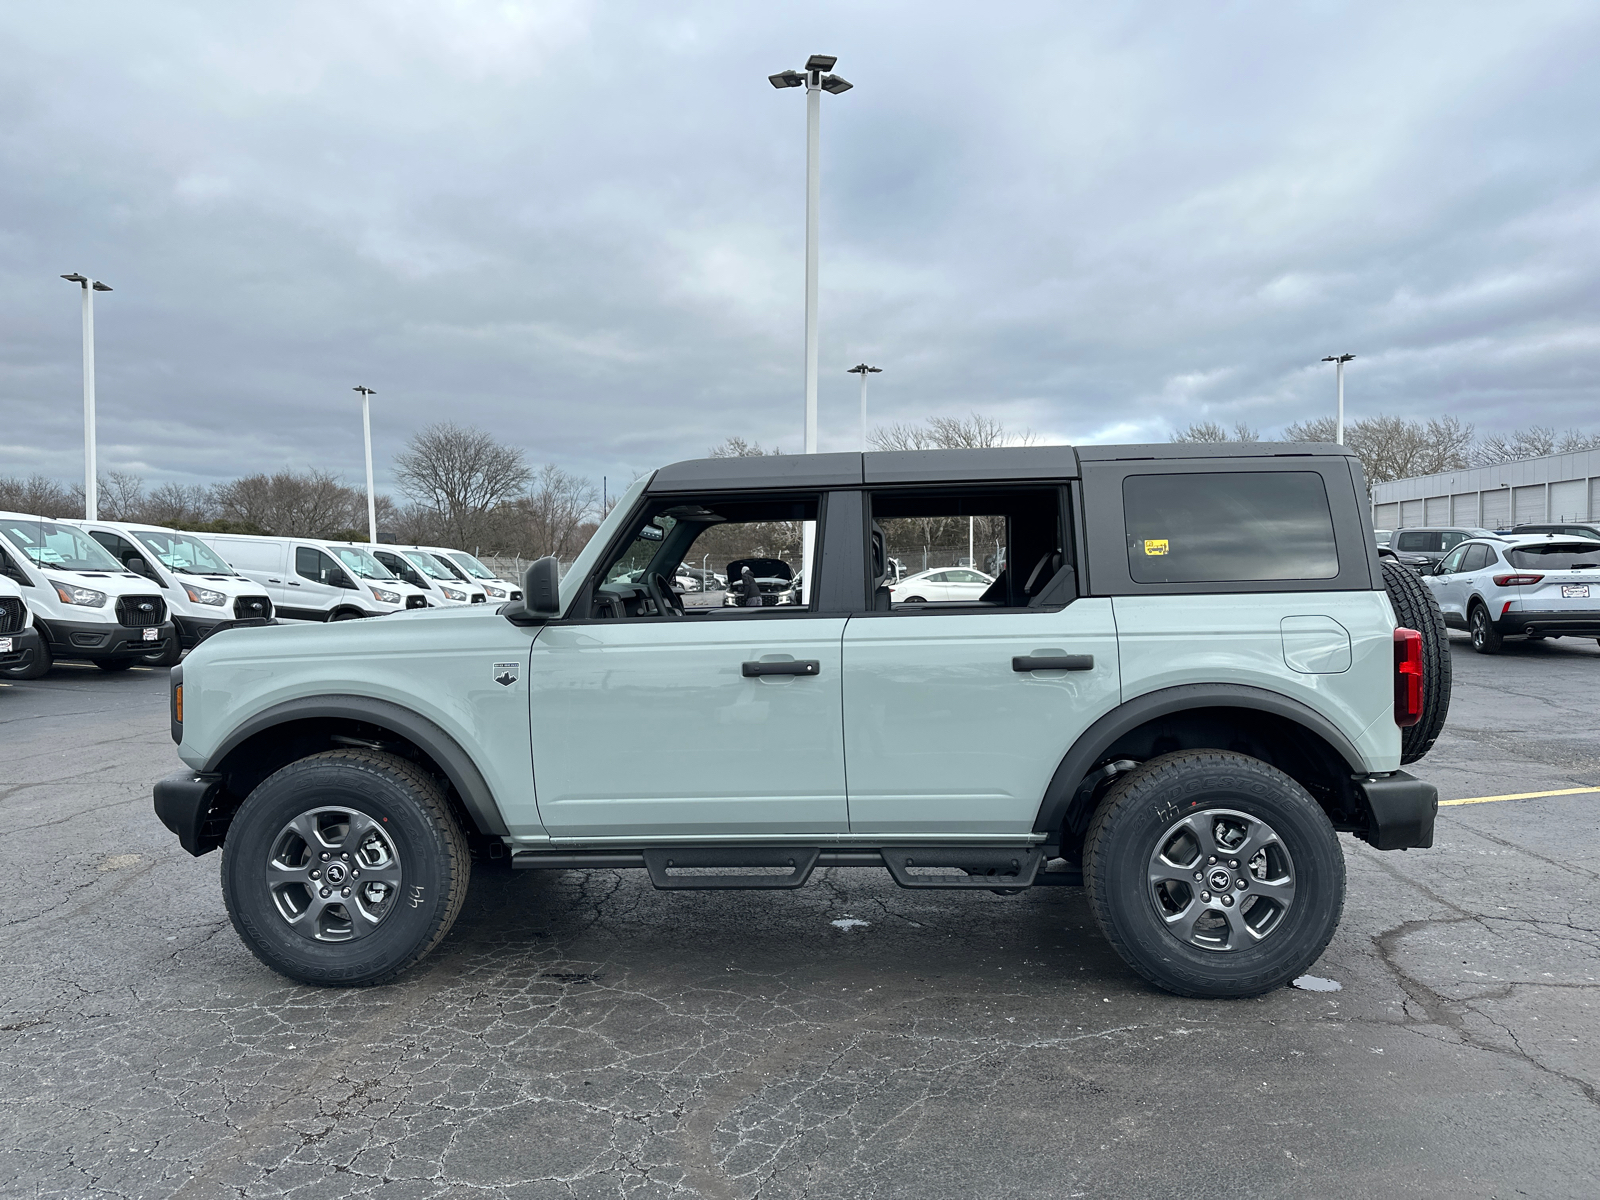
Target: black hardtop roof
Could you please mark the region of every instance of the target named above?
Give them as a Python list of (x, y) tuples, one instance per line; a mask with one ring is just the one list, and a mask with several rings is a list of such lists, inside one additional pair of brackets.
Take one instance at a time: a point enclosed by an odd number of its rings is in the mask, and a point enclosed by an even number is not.
[(657, 469), (648, 489), (652, 494), (749, 489), (853, 487), (905, 483), (955, 483), (1074, 479), (1080, 476), (1080, 462), (1165, 459), (1172, 460), (1330, 456), (1354, 457), (1349, 448), (1326, 443), (1253, 443), (1161, 443), (1137, 445), (1071, 447), (1060, 445), (854, 453), (792, 454), (683, 460)]

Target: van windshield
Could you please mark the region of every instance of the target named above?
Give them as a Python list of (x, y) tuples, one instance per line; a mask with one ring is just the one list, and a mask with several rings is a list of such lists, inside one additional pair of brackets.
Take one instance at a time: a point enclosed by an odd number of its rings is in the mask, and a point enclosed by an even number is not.
[(177, 572), (233, 575), (233, 570), (218, 555), (202, 542), (187, 534), (149, 530), (143, 531), (135, 530), (134, 537), (153, 552), (163, 565)]
[(75, 527), (47, 521), (7, 518), (0, 522), (0, 533), (38, 567), (53, 567), (61, 570), (124, 573), (124, 567), (93, 539)]
[(458, 580), (458, 575), (448, 569), (433, 556), (423, 551), (407, 551), (402, 555), (423, 574), (434, 579), (449, 581)]
[(464, 569), (471, 578), (480, 579), (494, 580), (498, 577), (473, 556), (462, 551), (452, 551), (447, 555)]
[(356, 575), (363, 578), (381, 580), (393, 580), (398, 578), (370, 554), (365, 551), (350, 547), (335, 547), (334, 552), (341, 562)]

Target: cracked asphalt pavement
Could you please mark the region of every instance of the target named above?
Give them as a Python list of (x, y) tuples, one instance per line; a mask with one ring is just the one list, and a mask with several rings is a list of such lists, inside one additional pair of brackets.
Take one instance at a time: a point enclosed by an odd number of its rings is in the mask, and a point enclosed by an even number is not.
[[(218, 894), (218, 856), (186, 856), (151, 813), (150, 784), (178, 765), (167, 735), (165, 673), (58, 666), (45, 680), (0, 686), (0, 980), (0, 1192), (7, 1196), (210, 1197), (765, 1197), (1580, 1197), (1600, 1191), (1600, 835), (1600, 793), (1443, 808), (1434, 850), (1382, 854), (1344, 837), (1350, 879), (1343, 926), (1313, 973), (1343, 985), (1337, 993), (1287, 989), (1250, 1002), (1183, 1001), (1148, 988), (1100, 940), (1079, 888), (1036, 889), (1018, 896), (899, 891), (883, 870), (832, 869), (798, 892), (654, 893), (642, 872), (476, 873), (463, 915), (440, 949), (396, 985), (350, 992), (294, 986), (261, 966), (235, 937)], [(1600, 647), (1571, 641), (1508, 645), (1500, 658), (1480, 658), (1455, 639), (1456, 703), (1439, 747), (1417, 769), (1450, 798), (1600, 785), (1595, 709)]]

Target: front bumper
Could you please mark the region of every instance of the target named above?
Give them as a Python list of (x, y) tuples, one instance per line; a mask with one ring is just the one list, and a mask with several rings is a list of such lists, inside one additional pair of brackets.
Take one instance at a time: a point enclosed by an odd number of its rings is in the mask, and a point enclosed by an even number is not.
[(1439, 794), (1436, 787), (1403, 771), (1397, 771), (1387, 775), (1357, 781), (1356, 786), (1372, 815), (1369, 830), (1357, 835), (1379, 850), (1431, 847)]
[[(78, 622), (53, 619), (48, 622), (49, 641), (53, 654), (59, 658), (97, 660), (158, 653), (167, 648), (179, 634), (171, 621), (149, 627), (131, 627), (104, 622)], [(154, 640), (144, 640), (145, 628), (155, 628), (158, 632)]]
[(9, 634), (0, 634), (0, 645), (9, 639), (10, 651), (0, 651), (0, 668), (25, 668), (31, 665), (38, 657), (44, 643), (37, 629), (31, 626)]
[(153, 790), (153, 804), (156, 815), (169, 830), (177, 835), (183, 849), (197, 857), (222, 845), (227, 827), (238, 805), (223, 792), (221, 776), (200, 773), (186, 769), (169, 775), (156, 783)]
[(1501, 634), (1523, 634), (1535, 632), (1553, 636), (1579, 636), (1600, 638), (1600, 612), (1576, 610), (1547, 610), (1543, 611), (1510, 611), (1494, 623)]

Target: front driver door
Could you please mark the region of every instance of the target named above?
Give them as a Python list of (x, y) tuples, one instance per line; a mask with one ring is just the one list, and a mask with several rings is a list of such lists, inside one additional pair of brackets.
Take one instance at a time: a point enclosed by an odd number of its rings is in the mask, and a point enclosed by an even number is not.
[[(529, 672), (535, 790), (542, 824), (553, 837), (613, 838), (676, 836), (700, 842), (728, 838), (796, 839), (847, 832), (842, 726), (842, 643), (846, 619), (794, 607), (688, 608), (682, 616), (655, 615), (652, 605), (627, 597), (633, 574), (662, 571), (669, 582), (686, 552), (698, 559), (690, 527), (677, 543), (639, 539), (600, 576), (612, 582), (622, 608), (610, 620), (585, 617), (546, 626), (533, 643)], [(707, 497), (702, 504), (733, 515), (714, 526), (722, 562), (741, 556), (741, 522), (770, 538), (777, 519), (759, 503)], [(679, 512), (703, 502), (677, 497), (671, 502)], [(815, 498), (799, 510), (804, 519), (816, 519)], [(639, 524), (653, 519), (647, 507)]]

